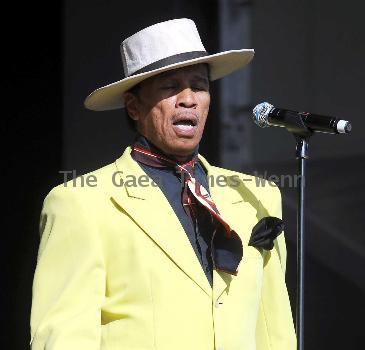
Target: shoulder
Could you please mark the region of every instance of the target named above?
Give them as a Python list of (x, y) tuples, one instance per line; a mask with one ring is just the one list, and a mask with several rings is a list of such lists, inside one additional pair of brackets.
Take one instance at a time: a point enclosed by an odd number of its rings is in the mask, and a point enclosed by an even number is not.
[(212, 165), (209, 164), (205, 158), (200, 155), (199, 157), (208, 174), (210, 184), (214, 184), (229, 196), (230, 192), (235, 197), (240, 197), (244, 200), (266, 208), (270, 215), (281, 215), (281, 193), (279, 187), (273, 182), (260, 177), (255, 176), (232, 170)]
[(102, 167), (86, 173), (72, 177), (72, 173), (68, 175), (67, 181), (61, 183), (51, 189), (46, 196), (44, 200), (44, 206), (49, 206), (55, 203), (62, 203), (64, 202), (71, 206), (81, 202), (84, 204), (95, 202), (96, 198), (104, 196), (109, 192), (113, 184), (113, 176), (118, 172), (114, 162), (112, 162)]
[(230, 180), (231, 184), (243, 185), (249, 190), (257, 195), (261, 197), (263, 196), (280, 197), (280, 190), (278, 186), (273, 182), (261, 177), (255, 176), (240, 172), (228, 169), (215, 166), (211, 166), (211, 173), (217, 176), (221, 175)]

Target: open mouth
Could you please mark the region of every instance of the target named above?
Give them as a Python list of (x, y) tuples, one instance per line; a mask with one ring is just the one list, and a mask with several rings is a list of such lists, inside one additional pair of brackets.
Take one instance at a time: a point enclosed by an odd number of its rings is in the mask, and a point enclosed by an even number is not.
[(175, 131), (179, 136), (193, 136), (195, 133), (196, 128), (198, 123), (198, 119), (195, 115), (191, 114), (188, 114), (184, 115), (176, 116), (173, 120), (172, 124)]
[(193, 115), (181, 115), (183, 116), (176, 117), (173, 121), (173, 125), (176, 126), (191, 126), (193, 127), (197, 125), (197, 117)]

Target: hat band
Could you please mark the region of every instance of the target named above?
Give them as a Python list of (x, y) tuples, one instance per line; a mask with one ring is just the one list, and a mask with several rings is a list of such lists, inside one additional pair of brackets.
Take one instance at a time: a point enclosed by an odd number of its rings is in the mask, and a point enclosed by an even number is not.
[(186, 52), (170, 56), (154, 62), (138, 70), (129, 76), (132, 76), (143, 73), (147, 72), (167, 66), (172, 64), (179, 63), (193, 59), (208, 56), (208, 52), (204, 51), (193, 51), (189, 52)]

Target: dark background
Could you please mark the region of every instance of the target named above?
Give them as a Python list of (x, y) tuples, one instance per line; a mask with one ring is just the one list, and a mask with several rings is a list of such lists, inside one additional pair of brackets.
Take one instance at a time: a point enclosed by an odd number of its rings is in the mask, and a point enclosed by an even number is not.
[[(144, 27), (170, 18), (189, 17), (196, 22), (208, 52), (219, 52), (220, 1), (137, 1), (128, 3), (120, 1), (68, 1), (53, 3), (51, 8), (37, 3), (14, 5), (2, 13), (10, 19), (8, 26), (3, 23), (3, 100), (1, 134), (3, 157), (2, 205), (3, 223), (1, 251), (1, 345), (7, 349), (26, 349), (29, 343), (29, 318), (31, 303), (31, 288), (39, 240), (38, 221), (43, 199), (49, 190), (62, 181), (60, 170), (76, 169), (80, 174), (109, 163), (119, 156), (133, 137), (127, 127), (123, 110), (98, 113), (85, 110), (83, 104), (84, 97), (95, 88), (123, 78), (119, 50), (119, 41)], [(363, 323), (365, 280), (365, 241), (364, 237), (365, 221), (365, 151), (363, 134), (365, 125), (363, 101), (364, 85), (365, 26), (363, 20), (364, 6), (361, 1), (263, 1), (231, 1), (233, 5), (252, 6), (252, 45), (257, 53), (252, 65), (252, 106), (266, 99), (279, 106), (339, 116), (352, 121), (354, 130), (350, 136), (323, 135), (314, 137), (311, 142), (307, 181), (307, 240), (305, 341), (307, 350), (361, 348), (364, 338)], [(273, 128), (265, 130), (253, 127), (251, 149), (252, 161), (231, 165), (235, 170), (273, 174), (295, 174), (294, 141), (284, 130)], [(285, 184), (282, 189), (288, 253), (287, 282), (294, 313), (296, 268), (295, 223), (296, 191)], [(221, 139), (223, 131), (220, 121), (220, 82), (212, 84), (213, 103), (201, 151), (212, 163), (223, 164)]]

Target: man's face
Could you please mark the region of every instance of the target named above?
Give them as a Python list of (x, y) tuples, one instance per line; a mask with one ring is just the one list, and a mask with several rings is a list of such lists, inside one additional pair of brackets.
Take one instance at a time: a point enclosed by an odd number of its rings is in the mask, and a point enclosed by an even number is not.
[(124, 96), (126, 106), (129, 114), (136, 122), (138, 131), (166, 154), (179, 158), (186, 157), (192, 153), (200, 141), (202, 136), (209, 109), (210, 101), (208, 71), (205, 64), (197, 64), (165, 72), (142, 82), (137, 97), (127, 92)]

